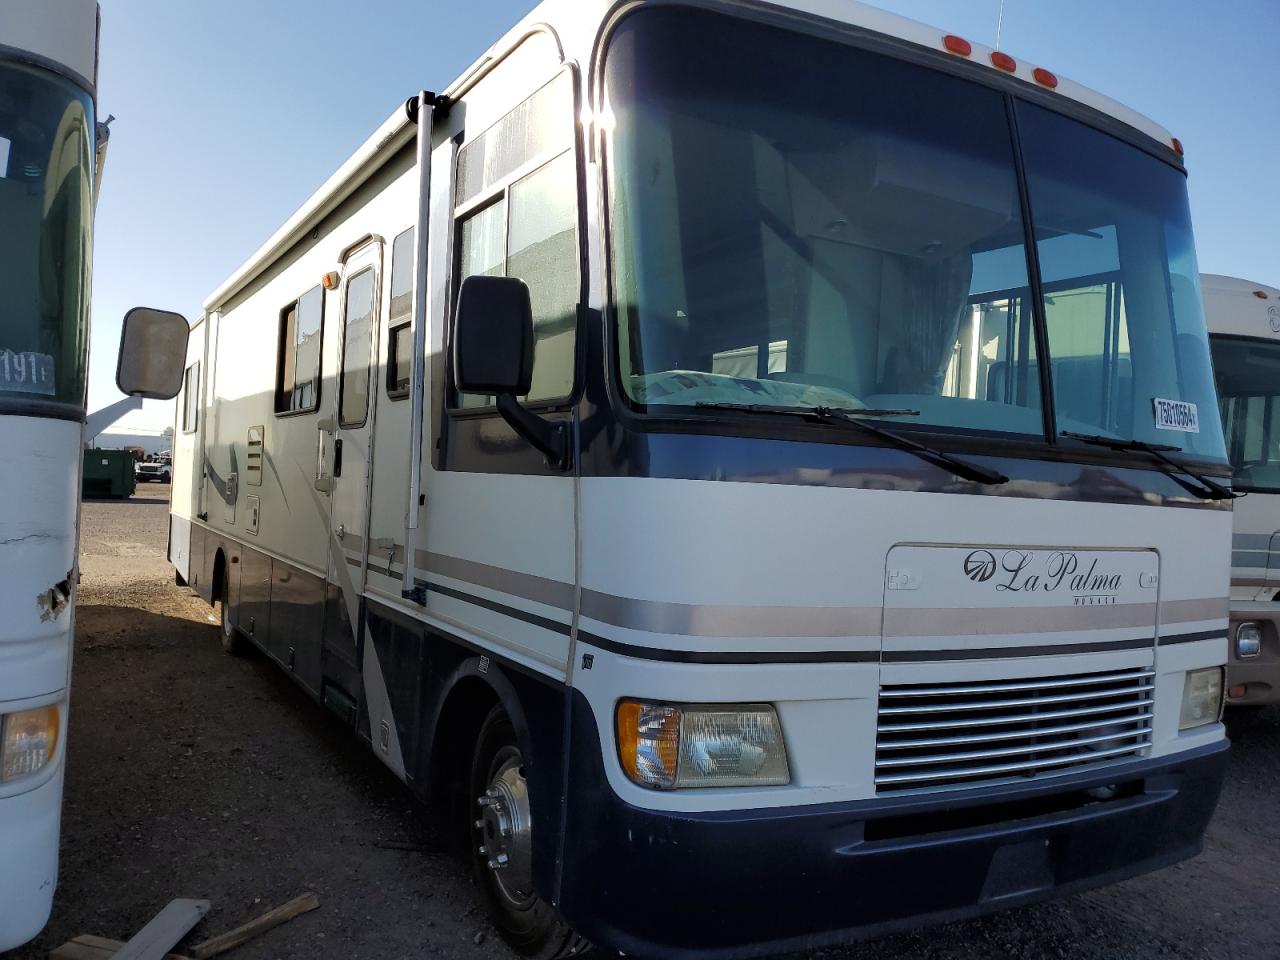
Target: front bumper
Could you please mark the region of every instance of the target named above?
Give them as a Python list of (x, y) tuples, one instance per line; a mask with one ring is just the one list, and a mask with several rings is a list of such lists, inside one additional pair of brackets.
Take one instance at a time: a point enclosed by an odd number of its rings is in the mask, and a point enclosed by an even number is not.
[[(1217, 801), (1228, 755), (1226, 741), (1170, 758), (1138, 761), (1083, 775), (983, 791), (981, 796), (920, 796), (805, 807), (682, 814), (639, 809), (619, 799), (605, 780), (598, 740), (576, 711), (559, 908), (571, 925), (607, 952), (647, 957), (748, 957), (802, 950), (971, 915), (1106, 884), (1195, 856)], [(1082, 791), (1117, 783), (1122, 789), (1113, 800), (1089, 801)]]
[(60, 758), (57, 772), (39, 786), (24, 793), (0, 799), (0, 953), (29, 941), (43, 929), (49, 917), (57, 881), (60, 816), (65, 765)]
[[(1233, 687), (1245, 686), (1245, 690), (1242, 696), (1227, 697), (1227, 706), (1256, 706), (1280, 702), (1280, 606), (1274, 603), (1239, 605), (1233, 603), (1230, 618), (1226, 685), (1229, 692)], [(1236, 656), (1236, 629), (1241, 622), (1254, 622), (1260, 625), (1263, 639), (1260, 656), (1243, 660)]]

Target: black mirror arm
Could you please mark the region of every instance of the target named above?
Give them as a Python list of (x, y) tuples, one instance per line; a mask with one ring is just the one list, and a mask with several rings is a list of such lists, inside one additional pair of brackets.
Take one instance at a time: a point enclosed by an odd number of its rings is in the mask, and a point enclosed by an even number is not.
[(544, 455), (552, 468), (562, 471), (568, 468), (568, 432), (566, 423), (549, 421), (526, 409), (512, 393), (497, 394), (496, 405), (501, 416), (511, 427)]

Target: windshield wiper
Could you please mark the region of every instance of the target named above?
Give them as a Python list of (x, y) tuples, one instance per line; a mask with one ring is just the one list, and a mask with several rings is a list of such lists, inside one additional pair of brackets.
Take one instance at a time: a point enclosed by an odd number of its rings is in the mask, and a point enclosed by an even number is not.
[(985, 484), (1007, 483), (1009, 478), (995, 471), (920, 443), (906, 436), (868, 422), (863, 417), (918, 416), (920, 411), (907, 409), (845, 408), (820, 406), (808, 407), (704, 401), (698, 403), (697, 407), (793, 416), (851, 427), (886, 441), (891, 445), (951, 471), (955, 476)]
[[(1165, 467), (1164, 472), (1190, 492), (1203, 499), (1221, 500), (1237, 498), (1241, 495), (1219, 484), (1211, 478), (1191, 469), (1166, 454), (1173, 452), (1181, 452), (1181, 448), (1175, 446), (1150, 443), (1138, 440), (1125, 440), (1068, 431), (1062, 431), (1062, 436), (1118, 451), (1137, 451), (1149, 454)], [(1193, 478), (1198, 483), (1193, 483), (1178, 474)]]

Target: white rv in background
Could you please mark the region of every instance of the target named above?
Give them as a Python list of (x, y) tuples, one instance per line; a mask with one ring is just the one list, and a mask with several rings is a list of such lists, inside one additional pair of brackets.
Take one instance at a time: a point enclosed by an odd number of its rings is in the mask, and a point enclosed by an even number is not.
[[(5, 0), (0, 5), (0, 446), (4, 451), (0, 475), (0, 953), (34, 938), (47, 922), (57, 881), (60, 816), (65, 765), (76, 586), (82, 458), (85, 435), (93, 213), (105, 155), (106, 129), (95, 120), (99, 20), (96, 0)], [(172, 398), (178, 390), (187, 327), (176, 315), (140, 310), (125, 319), (116, 382), (124, 393), (141, 397)]]
[(1234, 468), (1234, 488), (1245, 495), (1234, 503), (1231, 584), (1230, 631), (1227, 704), (1258, 705), (1280, 701), (1280, 289), (1233, 277), (1203, 275), (1202, 285), (1227, 452)]
[(190, 344), (175, 439), (170, 554), (179, 579), (219, 606), (225, 647), (261, 649), (347, 725), (419, 796), (440, 798), (467, 840), (493, 922), (518, 951), (549, 956), (583, 946), (647, 957), (776, 953), (1087, 888), (1195, 855), (1217, 798), (1227, 750), (1221, 721), (1231, 497), (1202, 312), (1180, 144), (1156, 123), (1043, 68), (856, 3), (547, 0), (440, 94), (410, 99), (205, 304)]

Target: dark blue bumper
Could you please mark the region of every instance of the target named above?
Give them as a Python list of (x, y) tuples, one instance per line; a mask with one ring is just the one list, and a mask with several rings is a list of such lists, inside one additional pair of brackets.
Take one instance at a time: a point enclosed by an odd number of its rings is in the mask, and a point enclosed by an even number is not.
[[(743, 957), (800, 950), (976, 914), (1105, 884), (1195, 856), (1218, 798), (1227, 756), (1227, 743), (1156, 761), (1141, 761), (1089, 775), (968, 796), (904, 798), (812, 807), (692, 815), (651, 812), (623, 803), (605, 782), (593, 725), (582, 722), (589, 709), (580, 699), (575, 705), (573, 766), (569, 777), (559, 907), (571, 924), (603, 949), (636, 957)], [(1085, 792), (1098, 787), (1117, 788), (1109, 800)]]

